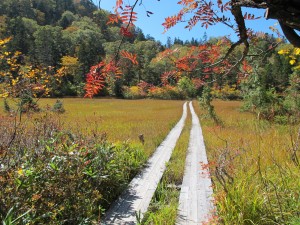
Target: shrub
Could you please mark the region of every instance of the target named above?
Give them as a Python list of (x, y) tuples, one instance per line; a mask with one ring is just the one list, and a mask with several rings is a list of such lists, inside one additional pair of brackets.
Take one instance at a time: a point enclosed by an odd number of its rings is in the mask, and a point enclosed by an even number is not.
[(40, 110), (40, 109), (36, 101), (34, 101), (33, 96), (32, 98), (31, 94), (25, 94), (20, 97), (19, 107), (21, 112), (26, 113), (31, 111), (35, 112), (39, 112)]
[(10, 107), (8, 102), (6, 97), (5, 99), (4, 97), (4, 111), (9, 113), (10, 111), (11, 113), (11, 107)]
[(177, 87), (172, 86), (168, 85), (167, 84), (164, 88), (165, 94), (166, 97), (170, 97), (167, 99), (172, 99), (181, 100), (186, 98), (186, 97), (183, 91), (181, 90)]
[[(21, 215), (31, 209), (21, 220), (21, 224), (98, 224), (102, 212), (124, 189), (128, 183), (141, 167), (145, 161), (145, 155), (141, 145), (126, 143), (111, 144), (98, 135), (82, 138), (61, 129), (60, 123), (54, 115), (48, 113), (41, 117), (37, 117), (34, 121), (34, 126), (29, 129), (22, 123), (15, 131), (14, 120), (4, 119), (0, 131), (3, 136), (0, 142), (0, 184), (1, 188), (0, 197), (0, 221), (3, 221), (9, 210), (14, 207), (14, 215)], [(13, 142), (11, 142), (13, 134), (14, 136)]]
[(218, 125), (222, 125), (223, 124), (221, 120), (217, 115), (214, 107), (211, 103), (213, 98), (211, 93), (211, 89), (209, 86), (205, 86), (202, 93), (202, 96), (198, 99), (199, 101), (200, 106), (207, 111), (209, 117)]
[(164, 97), (164, 93), (163, 88), (159, 87), (151, 87), (148, 92), (148, 97), (153, 98), (159, 99), (163, 99)]
[(181, 78), (178, 82), (178, 86), (179, 90), (181, 90), (187, 97), (192, 98), (196, 97), (196, 94), (197, 90), (194, 84), (191, 79), (188, 78), (188, 77), (185, 77)]
[(300, 76), (296, 72), (290, 76), (290, 85), (286, 91), (286, 96), (284, 99), (283, 103), (283, 107), (287, 113), (288, 114), (289, 122), (292, 123), (298, 123), (300, 120)]
[(300, 96), (299, 92), (300, 88), (300, 79), (298, 73), (293, 73), (290, 78), (290, 85), (285, 92), (286, 93), (277, 94), (274, 88), (268, 89), (261, 86), (259, 82), (255, 80), (248, 83), (244, 84), (244, 104), (242, 109), (256, 113), (259, 119), (265, 119), (279, 123), (284, 124), (289, 123), (294, 124), (299, 122), (300, 114)]
[(65, 111), (63, 104), (64, 103), (60, 100), (56, 100), (55, 104), (53, 106), (52, 110), (53, 112), (64, 113)]
[(214, 87), (213, 89), (212, 87), (212, 91), (211, 93), (214, 98), (218, 98), (224, 100), (234, 100), (241, 99), (241, 94), (240, 90), (236, 89), (236, 86), (234, 85), (232, 86), (226, 85), (220, 89)]
[(244, 102), (243, 109), (246, 110), (256, 113), (258, 118), (261, 119), (273, 120), (277, 113), (278, 114), (281, 109), (282, 111), (281, 99), (280, 99), (275, 91), (275, 89), (271, 89), (267, 90), (267, 89), (260, 87), (255, 88), (257, 89), (250, 90), (248, 94), (244, 96)]
[(123, 94), (124, 98), (129, 99), (141, 99), (146, 97), (146, 93), (143, 91), (137, 86), (132, 86), (130, 87), (124, 87), (123, 90)]
[(168, 85), (167, 85), (163, 87), (151, 87), (148, 92), (148, 97), (152, 98), (161, 99), (170, 100), (174, 99), (175, 100), (185, 99), (185, 96), (183, 92), (176, 87)]

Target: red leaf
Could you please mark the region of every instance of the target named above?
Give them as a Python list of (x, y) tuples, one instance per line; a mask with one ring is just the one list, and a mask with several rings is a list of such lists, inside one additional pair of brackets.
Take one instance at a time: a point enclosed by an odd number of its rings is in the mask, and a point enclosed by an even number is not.
[(116, 65), (114, 61), (112, 61), (107, 64), (103, 61), (98, 64), (94, 66), (91, 67), (89, 72), (86, 76), (86, 84), (84, 90), (85, 88), (86, 93), (84, 97), (88, 97), (91, 98), (96, 94), (104, 87), (106, 80), (107, 77), (114, 77), (118, 78), (121, 74), (121, 72), (120, 68)]
[(129, 37), (129, 38), (133, 37), (133, 33), (130, 32), (127, 27), (121, 27), (120, 31), (121, 35), (126, 36), (124, 37)]
[(166, 72), (161, 75), (161, 79), (163, 84), (166, 85), (169, 83), (168, 79), (171, 78), (175, 78), (175, 76), (177, 73), (177, 71), (169, 71), (167, 72)]

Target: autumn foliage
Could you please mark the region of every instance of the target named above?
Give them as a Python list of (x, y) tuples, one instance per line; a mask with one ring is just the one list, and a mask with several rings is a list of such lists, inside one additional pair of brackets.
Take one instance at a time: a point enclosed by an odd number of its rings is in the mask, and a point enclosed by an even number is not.
[[(86, 76), (86, 83), (85, 88), (86, 92), (85, 97), (90, 97), (90, 98), (97, 94), (104, 86), (106, 81), (119, 79), (122, 74), (122, 70), (120, 65), (120, 61), (112, 60), (107, 63), (105, 61), (101, 61), (100, 63), (96, 65), (91, 67), (90, 71)], [(136, 57), (136, 55), (130, 53), (123, 50), (120, 54), (123, 58), (129, 60), (133, 64), (138, 64)]]
[[(239, 68), (242, 63), (242, 67), (238, 76), (243, 77), (243, 74), (248, 73), (250, 69), (245, 57), (248, 51), (249, 46), (246, 37), (250, 37), (253, 33), (248, 30), (244, 35), (241, 35), (243, 32), (238, 25), (233, 25), (230, 17), (224, 15), (225, 12), (233, 10), (233, 6), (227, 1), (218, 0), (216, 4), (211, 1), (205, 1), (183, 0), (177, 2), (183, 8), (175, 15), (166, 18), (163, 24), (166, 31), (184, 20), (187, 22), (186, 28), (191, 29), (199, 23), (203, 27), (207, 28), (218, 23), (222, 23), (237, 32), (242, 40), (233, 45), (228, 39), (224, 38), (215, 44), (203, 44), (199, 46), (191, 46), (185, 55), (180, 55), (180, 49), (176, 48), (172, 49), (167, 49), (159, 54), (156, 58), (157, 61), (167, 59), (169, 63), (173, 64), (174, 69), (167, 71), (163, 71), (161, 75), (161, 81), (162, 85), (168, 85), (170, 80), (177, 82), (184, 75), (197, 80), (197, 85), (204, 85), (209, 79), (211, 83), (212, 74), (219, 74), (219, 76), (224, 76), (232, 72), (233, 68)], [(123, 37), (119, 47), (114, 58), (111, 62), (107, 64), (107, 59), (102, 61), (97, 65), (92, 67), (86, 78), (86, 97), (91, 97), (98, 93), (104, 86), (109, 74), (114, 78), (119, 78), (122, 74), (122, 67), (119, 61), (125, 59), (129, 60), (134, 65), (138, 65), (137, 55), (127, 51), (121, 50), (121, 46), (125, 39), (133, 37), (132, 29), (135, 25), (134, 24), (138, 18), (135, 9), (140, 1), (136, 0), (131, 6), (121, 0), (117, 0), (114, 10), (114, 14), (110, 14), (107, 24), (121, 23), (120, 29), (120, 33)], [(242, 57), (234, 61), (229, 61), (229, 53), (233, 52), (237, 45), (239, 45), (244, 42), (244, 51)], [(238, 15), (244, 20), (259, 19), (252, 14), (246, 13), (243, 15)], [(196, 72), (200, 73), (204, 76), (199, 77), (195, 77), (191, 74)], [(154, 13), (146, 10), (148, 17)], [(115, 65), (112, 67), (107, 65)], [(118, 70), (118, 74), (114, 73)], [(226, 49), (227, 53), (223, 51)]]
[(50, 92), (51, 88), (55, 83), (59, 83), (62, 76), (64, 76), (63, 70), (60, 70), (57, 72), (52, 71), (51, 68), (44, 68), (38, 66), (34, 67), (30, 65), (26, 65), (23, 61), (23, 54), (18, 51), (14, 52), (10, 52), (6, 51), (6, 45), (11, 41), (11, 37), (0, 41), (0, 53), (1, 67), (0, 76), (2, 80), (0, 88), (0, 97), (6, 98), (9, 97), (20, 98), (28, 96), (29, 97), (36, 97), (47, 96)]

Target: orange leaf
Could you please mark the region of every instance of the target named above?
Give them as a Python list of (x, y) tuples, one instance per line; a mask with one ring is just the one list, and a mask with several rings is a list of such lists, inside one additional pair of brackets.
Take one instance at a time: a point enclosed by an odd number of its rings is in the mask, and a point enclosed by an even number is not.
[(115, 11), (117, 11), (123, 4), (123, 0), (117, 0), (116, 2)]
[(114, 14), (110, 14), (108, 18), (108, 20), (107, 24), (112, 24), (120, 22), (119, 21), (119, 17), (118, 16)]
[(136, 54), (133, 54), (129, 52), (125, 51), (121, 51), (120, 53), (122, 56), (123, 57), (129, 59), (133, 64), (138, 65), (137, 56)]

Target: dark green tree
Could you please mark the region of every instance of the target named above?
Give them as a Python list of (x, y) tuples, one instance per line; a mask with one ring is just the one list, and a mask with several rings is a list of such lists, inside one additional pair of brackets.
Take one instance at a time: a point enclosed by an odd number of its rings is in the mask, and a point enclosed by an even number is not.
[(45, 66), (56, 66), (60, 64), (60, 60), (63, 55), (65, 55), (66, 51), (65, 46), (65, 42), (62, 35), (62, 28), (60, 27), (54, 27), (47, 25), (48, 26), (43, 26), (38, 28), (38, 29), (34, 34), (35, 40), (34, 44), (35, 48), (35, 59), (38, 61), (36, 62)]

